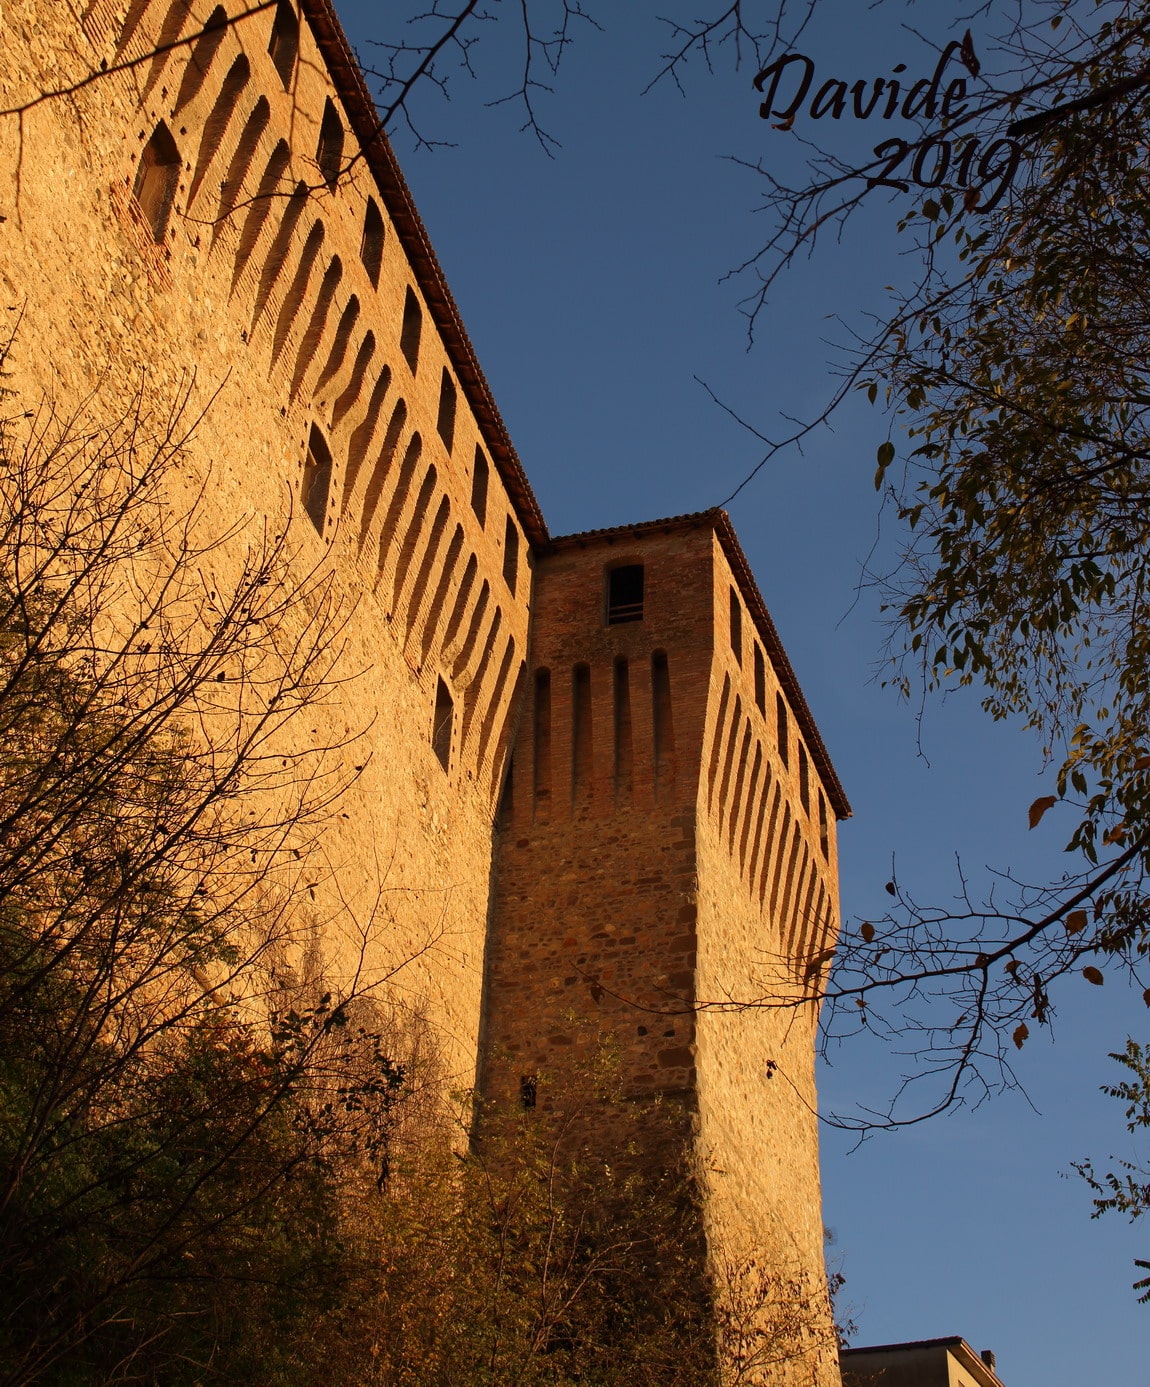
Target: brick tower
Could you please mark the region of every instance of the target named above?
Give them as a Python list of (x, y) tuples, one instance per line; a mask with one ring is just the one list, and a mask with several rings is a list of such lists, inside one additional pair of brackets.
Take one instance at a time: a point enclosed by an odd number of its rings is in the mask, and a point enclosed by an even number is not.
[[(520, 719), (498, 841), (486, 984), (484, 1085), (488, 1099), (546, 1104), (548, 1078), (610, 1036), (619, 1054), (624, 1095), (674, 1111), (700, 1196), (709, 1263), (718, 1275), (754, 1257), (809, 1286), (826, 1327), (814, 1080), (815, 991), (836, 936), (838, 903), (834, 820), (850, 814), (847, 802), (725, 512), (713, 512), (555, 539), (537, 560), (527, 702)], [(821, 1356), (803, 1381), (834, 1382), (832, 1357)]]

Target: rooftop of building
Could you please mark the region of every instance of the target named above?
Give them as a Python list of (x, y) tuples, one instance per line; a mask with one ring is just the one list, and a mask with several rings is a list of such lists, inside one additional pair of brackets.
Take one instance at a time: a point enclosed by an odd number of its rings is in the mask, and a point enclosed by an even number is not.
[(847, 1367), (853, 1363), (862, 1367), (869, 1356), (875, 1359), (901, 1356), (928, 1355), (931, 1350), (943, 1350), (952, 1355), (967, 1372), (983, 1387), (1004, 1387), (995, 1370), (992, 1353), (988, 1359), (977, 1352), (960, 1336), (947, 1337), (881, 1345), (863, 1346), (840, 1350), (840, 1363)]

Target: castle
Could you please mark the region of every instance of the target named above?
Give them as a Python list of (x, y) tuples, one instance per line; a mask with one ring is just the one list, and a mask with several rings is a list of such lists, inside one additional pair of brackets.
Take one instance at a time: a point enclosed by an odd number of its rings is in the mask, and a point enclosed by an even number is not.
[[(850, 808), (727, 516), (719, 510), (565, 537), (550, 536), (329, 0), (5, 0), (0, 13), (2, 292), (22, 323), (8, 363), (15, 388), (75, 408), (110, 381), (144, 381), (158, 399), (197, 389), (210, 400), (188, 449), (199, 469), (201, 515), (222, 534), (289, 525), (300, 573), (324, 572), (347, 605), (342, 667), (358, 673), (315, 710), (305, 735), (332, 747), (364, 725), (373, 750), (325, 831), (313, 895), (323, 951), (333, 964), (358, 947), (357, 966), (417, 1000), (437, 1032), (451, 1082), (517, 1103), (545, 1105), (546, 1075), (608, 1034), (616, 1040), (625, 1095), (673, 1110), (702, 1193), (708, 1254), (737, 1257), (750, 1249), (823, 1282), (814, 1066), (815, 995), (838, 933), (836, 823)], [(821, 1352), (810, 1381), (838, 1381), (831, 1351)]]

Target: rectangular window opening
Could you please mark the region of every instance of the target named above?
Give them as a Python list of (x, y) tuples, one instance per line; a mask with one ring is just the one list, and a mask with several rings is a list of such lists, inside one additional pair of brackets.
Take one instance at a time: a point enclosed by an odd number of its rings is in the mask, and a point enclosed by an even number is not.
[(472, 509), (482, 527), (485, 523), (489, 474), (489, 466), (483, 451), (477, 446), (475, 452), (474, 468), (472, 476), (471, 503)]
[(742, 612), (740, 599), (736, 589), (731, 586), (729, 598), (730, 619), (729, 623), (731, 648), (737, 663), (742, 665)]
[(344, 140), (344, 128), (335, 107), (330, 98), (326, 98), (316, 153), (316, 162), (328, 188), (334, 188), (341, 172)]
[(644, 567), (639, 563), (612, 568), (608, 574), (607, 625), (615, 625), (642, 621), (644, 612)]
[(633, 765), (633, 739), (630, 697), (629, 664), (626, 657), (618, 656), (614, 662), (614, 768), (615, 788), (617, 799), (624, 799), (630, 796), (632, 789)]
[(765, 661), (762, 649), (756, 641), (754, 645), (754, 680), (755, 702), (761, 714), (766, 715), (766, 694)]
[(821, 788), (818, 792), (819, 825), (821, 850), (825, 859), (829, 859), (829, 830), (827, 804)]
[(520, 1077), (520, 1103), (522, 1108), (526, 1110), (535, 1109), (537, 1102), (537, 1089), (538, 1081), (536, 1075), (528, 1075)]
[(322, 435), (314, 425), (310, 435), (302, 485), (302, 500), (304, 509), (318, 534), (324, 536), (332, 472), (332, 456)]
[(675, 749), (668, 661), (666, 651), (656, 650), (651, 657), (655, 775), (657, 793), (673, 781), (675, 769)]
[(133, 187), (134, 196), (157, 244), (163, 244), (178, 186), (181, 164), (179, 151), (166, 124), (160, 121), (141, 154)]
[(519, 563), (519, 534), (514, 521), (509, 516), (506, 521), (503, 563), (503, 576), (513, 597), (516, 592), (518, 567)]
[(448, 452), (452, 451), (456, 417), (457, 393), (455, 383), (445, 367), (442, 372), (437, 421), (437, 430)]
[(776, 698), (777, 741), (780, 760), (784, 766), (789, 766), (789, 732), (787, 707), (781, 693), (777, 693)]
[(810, 813), (810, 792), (809, 761), (805, 746), (801, 741), (798, 746), (800, 802), (805, 813)]
[(590, 669), (588, 664), (580, 663), (573, 666), (572, 689), (572, 784), (574, 798), (590, 793), (593, 761), (592, 705)]
[(410, 287), (407, 287), (402, 321), (400, 345), (401, 350), (413, 374), (417, 369), (421, 337), (422, 313), (418, 300)]
[(285, 89), (290, 87), (299, 46), (299, 19), (290, 0), (278, 0), (268, 50), (273, 63)]
[(369, 197), (366, 205), (360, 252), (361, 259), (373, 287), (378, 287), (384, 241), (384, 224), (381, 212), (374, 199)]
[(440, 676), (437, 683), (433, 728), (432, 743), (435, 754), (445, 771), (449, 770), (453, 727), (454, 701), (444, 681)]

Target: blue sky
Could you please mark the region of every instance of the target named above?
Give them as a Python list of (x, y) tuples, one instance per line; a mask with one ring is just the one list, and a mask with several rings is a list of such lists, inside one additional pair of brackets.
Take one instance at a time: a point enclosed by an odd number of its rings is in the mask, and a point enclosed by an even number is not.
[[(540, 116), (561, 145), (550, 160), (520, 126), (521, 110), (483, 104), (515, 83), (514, 8), (504, 0), (473, 56), (479, 80), (458, 75), (447, 102), (428, 88), (415, 106), (422, 134), (454, 145), (422, 151), (401, 131), (394, 143), (492, 388), (554, 534), (695, 510), (720, 502), (761, 458), (761, 446), (712, 403), (696, 376), (766, 433), (818, 411), (832, 386), (836, 349), (909, 271), (897, 231), (898, 197), (784, 277), (750, 349), (739, 305), (752, 285), (724, 276), (761, 246), (760, 177), (727, 157), (781, 168), (795, 142), (758, 119), (752, 67), (734, 71), (728, 54), (690, 72), (682, 95), (666, 82), (642, 96), (668, 40), (656, 14), (694, 14), (702, 5), (585, 2), (604, 28), (579, 25), (552, 94), (540, 93)], [(1140, 1381), (1150, 1310), (1134, 1302), (1132, 1258), (1150, 1255), (1150, 1238), (1113, 1217), (1091, 1223), (1087, 1190), (1068, 1173), (1073, 1159), (1134, 1154), (1117, 1106), (1097, 1089), (1119, 1075), (1105, 1054), (1145, 1026), (1142, 1004), (1109, 981), (1104, 989), (1072, 984), (1059, 996), (1054, 1038), (1037, 1036), (1018, 1059), (1027, 1092), (868, 1143), (858, 1152), (835, 1130), (823, 1131), (825, 1215), (860, 1324), (859, 1344), (959, 1334), (995, 1352), (1006, 1387)], [(927, 706), (922, 720), (880, 685), (883, 633), (875, 591), (860, 583), (868, 556), (893, 554), (894, 522), (880, 516), (871, 478), (887, 422), (858, 400), (803, 449), (772, 460), (730, 510), (856, 813), (840, 830), (844, 921), (881, 915), (892, 864), (921, 897), (942, 901), (955, 890), (957, 859), (977, 885), (989, 868), (1039, 876), (1064, 869), (1056, 812), (1029, 834), (1026, 807), (1047, 790), (1037, 746), (1015, 728), (987, 723), (970, 694)], [(934, 67), (925, 39), (944, 44), (954, 4), (828, 0), (801, 45), (827, 75), (869, 79), (903, 60), (912, 74)], [(900, 1075), (900, 1059), (881, 1047), (842, 1047), (820, 1077), (824, 1109), (882, 1100)], [(336, 0), (360, 57), (372, 63), (371, 37), (394, 37), (398, 6)], [(842, 149), (861, 135), (841, 123)]]

